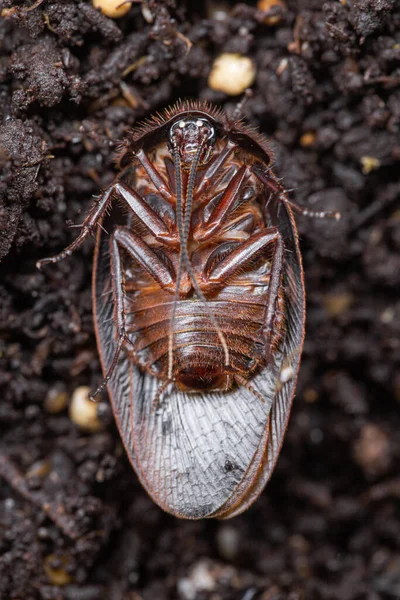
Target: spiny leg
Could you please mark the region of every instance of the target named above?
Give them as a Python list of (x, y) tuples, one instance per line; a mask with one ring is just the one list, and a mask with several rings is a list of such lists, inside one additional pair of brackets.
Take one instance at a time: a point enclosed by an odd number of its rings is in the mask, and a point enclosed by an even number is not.
[(214, 233), (218, 231), (221, 226), (226, 219), (233, 207), (235, 203), (240, 197), (244, 187), (250, 175), (247, 168), (244, 164), (238, 171), (229, 183), (220, 200), (216, 203), (210, 216), (206, 223), (200, 223), (194, 233), (194, 239), (203, 241), (211, 237)]
[(169, 271), (150, 247), (140, 238), (124, 227), (119, 226), (115, 228), (110, 240), (110, 254), (112, 281), (112, 285), (114, 308), (114, 315), (117, 326), (117, 345), (109, 368), (104, 379), (100, 385), (90, 397), (93, 398), (104, 389), (111, 377), (117, 365), (121, 351), (127, 343), (133, 346), (126, 333), (126, 323), (124, 301), (124, 278), (120, 250), (121, 247), (128, 253), (130, 257), (142, 267), (163, 289), (172, 289), (175, 283), (174, 274)]
[(284, 245), (279, 230), (275, 227), (271, 227), (252, 236), (247, 240), (238, 246), (219, 263), (208, 275), (203, 277), (203, 285), (214, 289), (223, 285), (231, 278), (241, 271), (245, 266), (259, 257), (272, 250), (272, 256), (267, 297), (267, 303), (265, 315), (265, 320), (263, 329), (265, 337), (265, 344), (267, 351), (267, 360), (269, 357), (273, 323), (277, 298), (282, 276)]
[(287, 193), (283, 186), (273, 178), (269, 176), (267, 172), (256, 165), (254, 165), (250, 168), (257, 178), (266, 186), (269, 191), (278, 196), (280, 200), (291, 207), (296, 212), (311, 218), (332, 218), (338, 221), (341, 217), (340, 212), (334, 211), (312, 211), (287, 198)]
[(273, 331), (272, 331), (279, 289), (282, 281), (284, 249), (282, 238), (281, 238), (280, 234), (276, 237), (275, 246), (272, 258), (270, 272), (270, 277), (268, 289), (268, 295), (264, 326), (263, 330), (265, 337), (266, 357), (268, 363), (271, 357), (271, 344)]
[(244, 92), (242, 99), (238, 102), (232, 114), (232, 119), (235, 120), (241, 119), (243, 116), (243, 109), (246, 104), (251, 97), (253, 96), (253, 91), (249, 88), (247, 88)]
[(170, 234), (164, 223), (157, 214), (136, 191), (120, 181), (109, 186), (100, 197), (97, 203), (93, 205), (89, 213), (81, 225), (81, 231), (77, 238), (66, 248), (60, 253), (52, 257), (43, 259), (38, 261), (37, 266), (39, 269), (43, 264), (55, 263), (71, 255), (84, 241), (88, 236), (94, 233), (96, 226), (104, 216), (114, 196), (124, 201), (134, 214), (138, 217), (157, 239), (161, 239), (164, 243), (172, 245), (176, 244), (176, 237)]
[(276, 227), (271, 227), (250, 236), (247, 240), (235, 247), (235, 249), (226, 256), (212, 269), (210, 273), (204, 273), (202, 279), (202, 287), (206, 289), (208, 288), (214, 290), (223, 285), (231, 278), (244, 269), (248, 264), (264, 254), (274, 247), (279, 239), (282, 244), (280, 233)]
[(114, 306), (114, 319), (117, 324), (117, 346), (112, 359), (111, 364), (103, 380), (94, 392), (90, 396), (91, 401), (105, 388), (113, 373), (117, 365), (122, 349), (126, 343), (132, 344), (126, 334), (126, 320), (124, 304), (124, 279), (121, 261), (121, 256), (117, 240), (113, 234), (110, 239), (110, 256), (113, 298)]
[(329, 218), (335, 219), (337, 221), (341, 219), (341, 213), (337, 211), (313, 211), (301, 206), (295, 202), (291, 200), (287, 199), (286, 202), (294, 211), (305, 216), (312, 218), (320, 219)]
[(165, 199), (173, 201), (174, 197), (169, 188), (165, 180), (160, 174), (152, 162), (148, 158), (146, 154), (143, 149), (141, 149), (134, 153), (136, 157), (146, 171), (150, 179), (159, 192)]
[(132, 259), (136, 262), (159, 284), (162, 289), (173, 290), (175, 285), (176, 277), (175, 273), (172, 267), (167, 267), (165, 263), (161, 261), (158, 256), (151, 247), (138, 236), (127, 228), (122, 226), (117, 226), (114, 231), (113, 236), (118, 244), (129, 254)]
[(152, 402), (152, 406), (151, 411), (153, 415), (158, 409), (161, 405), (161, 398), (162, 394), (166, 391), (167, 387), (172, 383), (173, 383), (173, 379), (168, 377), (165, 381), (161, 383)]
[(211, 184), (215, 183), (215, 178), (219, 172), (223, 173), (221, 169), (231, 154), (237, 146), (236, 143), (229, 139), (226, 144), (219, 154), (209, 165), (205, 170), (199, 183), (196, 190), (196, 197), (198, 197), (202, 194), (207, 191)]

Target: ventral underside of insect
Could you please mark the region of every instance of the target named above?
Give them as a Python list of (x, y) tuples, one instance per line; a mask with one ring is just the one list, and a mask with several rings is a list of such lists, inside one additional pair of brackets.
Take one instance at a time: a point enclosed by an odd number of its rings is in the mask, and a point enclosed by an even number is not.
[(67, 256), (88, 233), (97, 232), (93, 284), (95, 327), (104, 376), (125, 448), (144, 488), (163, 509), (182, 518), (231, 517), (241, 513), (257, 498), (270, 476), (280, 451), (294, 393), (304, 335), (304, 286), (296, 228), (285, 190), (271, 170), (272, 152), (263, 137), (236, 119), (204, 103), (181, 102), (133, 130), (122, 144), (119, 156), (120, 174), (94, 206), (83, 224), (80, 238), (54, 260)]
[(121, 172), (113, 188), (111, 209), (98, 228), (94, 276), (95, 322), (104, 375), (110, 374), (110, 367), (115, 363), (108, 384), (113, 408), (128, 455), (144, 487), (162, 508), (182, 518), (218, 517), (227, 518), (243, 512), (261, 492), (274, 467), (285, 432), (296, 381), (303, 340), (304, 320), (304, 293), (301, 263), (294, 221), (282, 186), (271, 171), (271, 149), (260, 135), (208, 105), (185, 102), (163, 112), (131, 133), (122, 146), (119, 158)]

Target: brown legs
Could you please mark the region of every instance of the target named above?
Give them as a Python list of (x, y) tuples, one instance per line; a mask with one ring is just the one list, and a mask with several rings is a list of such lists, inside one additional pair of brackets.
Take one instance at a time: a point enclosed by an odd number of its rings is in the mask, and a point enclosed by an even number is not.
[(224, 284), (250, 263), (265, 254), (272, 253), (271, 266), (269, 276), (268, 295), (265, 316), (264, 329), (266, 353), (268, 359), (272, 335), (272, 329), (275, 312), (277, 298), (282, 276), (284, 247), (281, 236), (277, 228), (272, 227), (253, 235), (224, 258), (207, 276), (203, 276), (202, 289), (216, 289)]
[(242, 166), (229, 183), (221, 198), (215, 206), (207, 222), (205, 224), (201, 222), (194, 232), (194, 239), (197, 241), (205, 241), (214, 235), (225, 221), (236, 202), (241, 196), (244, 187), (250, 176), (247, 166)]
[(39, 269), (44, 265), (50, 263), (55, 263), (71, 255), (83, 242), (88, 236), (93, 234), (99, 221), (105, 214), (114, 196), (123, 201), (131, 210), (143, 223), (157, 239), (162, 240), (165, 244), (176, 245), (176, 236), (172, 235), (166, 227), (162, 220), (136, 191), (121, 182), (116, 182), (106, 189), (100, 197), (98, 202), (93, 206), (82, 224), (80, 233), (74, 241), (58, 255), (38, 261), (37, 265)]
[(210, 186), (215, 184), (215, 178), (225, 162), (236, 147), (236, 143), (230, 140), (228, 140), (225, 146), (221, 151), (219, 155), (212, 161), (203, 173), (202, 178), (198, 185), (196, 189), (195, 196), (197, 197), (205, 192)]
[(115, 369), (121, 352), (124, 346), (131, 343), (126, 333), (126, 325), (124, 299), (124, 278), (121, 257), (121, 248), (129, 254), (130, 258), (138, 264), (164, 289), (170, 289), (174, 293), (176, 281), (176, 274), (170, 271), (149, 246), (127, 228), (120, 226), (115, 228), (110, 238), (110, 269), (111, 273), (114, 308), (114, 321), (117, 325), (116, 337), (117, 344), (111, 364), (101, 384), (91, 396), (92, 399), (105, 388)]
[(256, 165), (254, 165), (250, 168), (255, 175), (267, 188), (267, 190), (276, 195), (278, 199), (286, 204), (297, 213), (313, 218), (332, 218), (339, 220), (341, 216), (339, 212), (333, 211), (311, 211), (306, 208), (301, 206), (287, 198), (285, 189), (280, 184), (277, 180), (269, 176), (267, 171), (262, 169)]

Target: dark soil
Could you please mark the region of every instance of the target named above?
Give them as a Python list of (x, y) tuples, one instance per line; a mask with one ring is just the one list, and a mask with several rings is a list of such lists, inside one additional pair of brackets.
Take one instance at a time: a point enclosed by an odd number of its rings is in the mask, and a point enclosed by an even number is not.
[[(371, 600), (400, 598), (400, 209), (399, 205), (400, 117), (400, 5), (393, 0), (287, 0), (287, 8), (273, 9), (275, 25), (251, 4), (159, 1), (133, 5), (128, 15), (114, 22), (79, 0), (44, 0), (37, 3), (2, 1), (1, 43), (0, 70), (0, 160), (3, 168), (0, 186), (0, 298), (0, 475), (0, 599), (5, 600), (56, 600), (277, 599)], [(65, 410), (49, 413), (49, 396), (71, 394), (80, 384), (94, 387), (101, 379), (91, 316), (91, 280), (92, 246), (88, 243), (67, 261), (39, 272), (34, 262), (63, 248), (76, 234), (66, 222), (80, 223), (96, 194), (113, 179), (115, 142), (140, 118), (184, 96), (211, 100), (230, 109), (238, 100), (210, 90), (206, 81), (214, 57), (224, 50), (252, 56), (258, 69), (254, 92), (245, 109), (246, 118), (271, 137), (277, 158), (276, 170), (297, 201), (312, 208), (341, 210), (341, 222), (298, 219), (308, 292), (307, 335), (297, 395), (285, 443), (276, 471), (261, 498), (247, 513), (231, 521), (182, 522), (163, 513), (143, 492), (126, 458), (105, 397), (101, 406), (105, 429), (93, 435), (80, 432)]]

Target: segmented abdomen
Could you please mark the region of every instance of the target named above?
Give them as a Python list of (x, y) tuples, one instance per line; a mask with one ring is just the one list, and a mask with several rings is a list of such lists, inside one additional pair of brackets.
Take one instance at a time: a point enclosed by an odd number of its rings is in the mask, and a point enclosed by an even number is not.
[[(168, 354), (170, 326), (173, 334), (174, 363), (182, 369), (197, 365), (202, 366), (205, 370), (224, 366), (224, 355), (220, 340), (210, 318), (210, 311), (214, 315), (228, 346), (230, 357), (230, 366), (234, 371), (247, 377), (264, 355), (264, 343), (262, 334), (265, 306), (261, 299), (248, 294), (245, 299), (242, 292), (240, 300), (235, 295), (233, 289), (225, 288), (218, 298), (207, 301), (207, 306), (194, 296), (190, 298), (177, 301), (174, 318), (172, 324), (173, 296), (168, 292), (157, 290), (148, 294), (140, 293), (127, 301), (127, 327), (128, 335), (135, 348), (135, 358), (141, 366), (160, 376), (165, 375), (168, 369)], [(231, 295), (230, 299), (223, 298)]]

